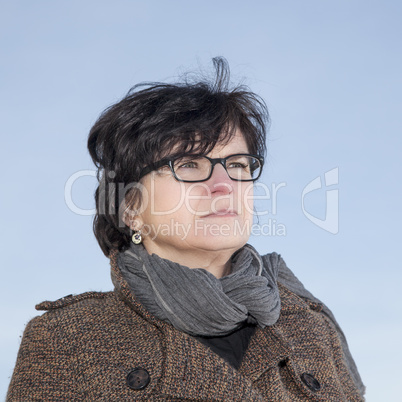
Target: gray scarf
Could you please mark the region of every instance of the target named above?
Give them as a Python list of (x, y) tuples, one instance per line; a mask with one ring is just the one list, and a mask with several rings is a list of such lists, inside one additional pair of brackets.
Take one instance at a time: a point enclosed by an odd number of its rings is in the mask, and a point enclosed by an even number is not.
[(176, 328), (191, 335), (212, 336), (226, 335), (237, 329), (245, 322), (257, 324), (262, 328), (273, 324), (277, 321), (280, 311), (280, 298), (276, 281), (278, 274), (280, 257), (262, 260), (257, 251), (251, 245), (246, 245), (232, 256), (232, 273), (219, 279), (204, 269), (192, 269), (162, 258), (154, 254), (149, 255), (143, 246), (132, 244), (130, 248), (118, 255), (118, 264), (124, 278), (128, 283), (133, 293), (151, 314), (162, 320), (170, 323)]

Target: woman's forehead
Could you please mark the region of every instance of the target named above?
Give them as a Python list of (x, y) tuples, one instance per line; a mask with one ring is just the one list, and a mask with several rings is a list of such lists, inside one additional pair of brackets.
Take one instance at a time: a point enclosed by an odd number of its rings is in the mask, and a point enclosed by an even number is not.
[(249, 149), (243, 134), (239, 129), (234, 129), (234, 131), (230, 133), (223, 133), (217, 140), (214, 146), (212, 142), (208, 143), (202, 133), (198, 133), (189, 141), (178, 142), (171, 147), (168, 151), (164, 153), (163, 157), (167, 157), (170, 155), (187, 154), (213, 156), (217, 157), (224, 156), (235, 153), (248, 153)]
[(212, 157), (224, 157), (231, 154), (240, 153), (247, 153), (249, 152), (247, 144), (245, 139), (241, 131), (237, 129), (234, 135), (229, 140), (222, 143), (218, 142), (214, 148), (206, 155)]

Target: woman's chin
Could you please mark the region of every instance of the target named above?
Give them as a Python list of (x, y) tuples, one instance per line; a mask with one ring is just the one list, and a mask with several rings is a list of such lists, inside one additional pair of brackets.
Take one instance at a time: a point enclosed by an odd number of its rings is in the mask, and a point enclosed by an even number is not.
[(218, 235), (212, 236), (206, 236), (201, 239), (193, 242), (194, 248), (197, 248), (201, 250), (207, 251), (211, 251), (236, 250), (242, 247), (247, 243), (249, 236), (240, 237), (238, 236), (221, 236), (223, 235), (217, 236)]

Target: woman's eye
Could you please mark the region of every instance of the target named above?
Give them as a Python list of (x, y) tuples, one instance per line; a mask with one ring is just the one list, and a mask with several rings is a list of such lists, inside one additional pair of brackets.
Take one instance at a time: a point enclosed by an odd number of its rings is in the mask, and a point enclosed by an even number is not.
[(190, 169), (194, 169), (198, 167), (198, 164), (194, 161), (187, 161), (189, 162), (180, 163), (178, 167), (181, 169), (182, 168)]
[(233, 162), (231, 163), (226, 167), (230, 168), (247, 169), (248, 167), (248, 165), (243, 163), (237, 162)]

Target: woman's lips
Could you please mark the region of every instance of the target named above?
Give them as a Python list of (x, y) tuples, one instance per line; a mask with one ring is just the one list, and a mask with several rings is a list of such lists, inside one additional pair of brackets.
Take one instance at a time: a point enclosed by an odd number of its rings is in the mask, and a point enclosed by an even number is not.
[(217, 211), (204, 216), (201, 218), (207, 218), (214, 217), (212, 218), (221, 217), (234, 217), (238, 215), (237, 212), (230, 210), (220, 210), (222, 211)]

